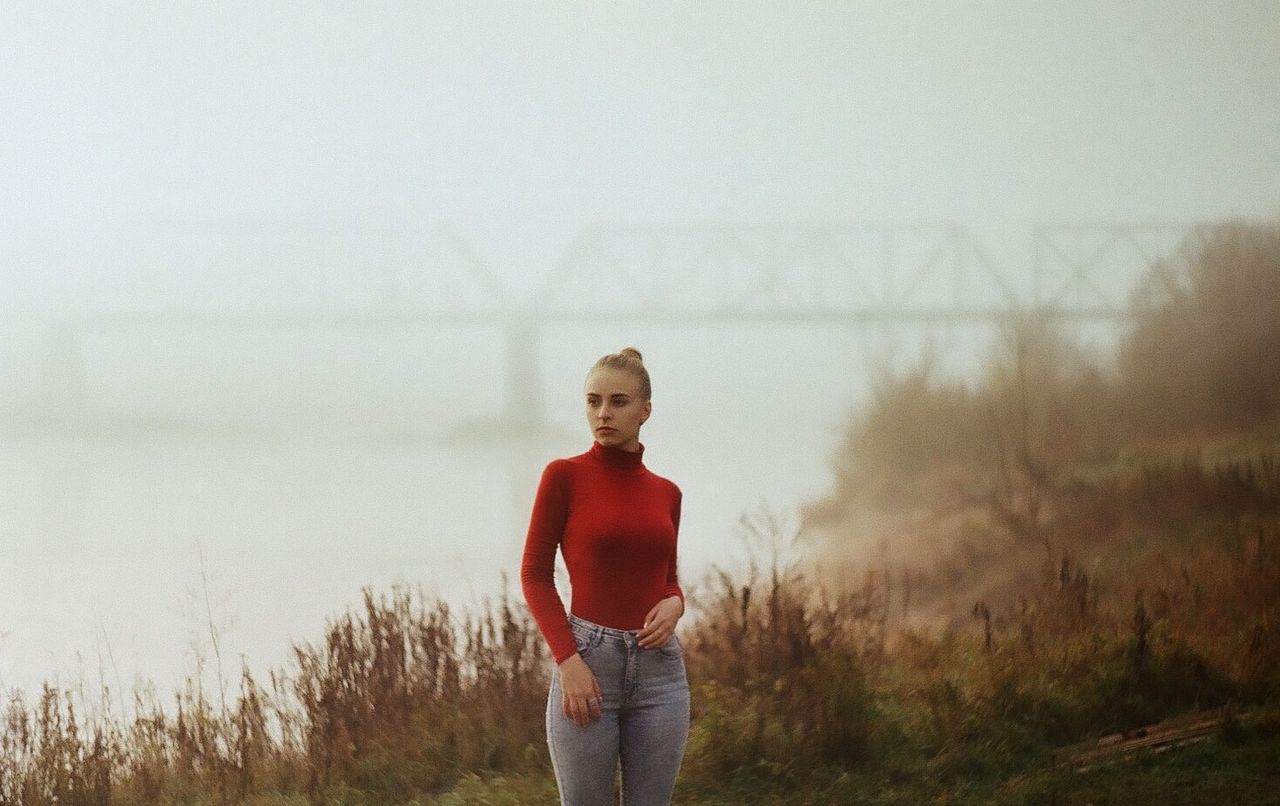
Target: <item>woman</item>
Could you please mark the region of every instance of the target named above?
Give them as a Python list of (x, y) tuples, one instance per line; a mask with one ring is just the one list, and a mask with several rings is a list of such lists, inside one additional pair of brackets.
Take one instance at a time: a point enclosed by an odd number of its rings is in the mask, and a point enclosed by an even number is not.
[[(676, 542), (681, 506), (681, 489), (644, 467), (638, 429), (651, 416), (650, 381), (639, 351), (629, 347), (598, 359), (585, 381), (586, 416), (595, 440), (589, 450), (576, 456), (552, 460), (543, 471), (535, 499), (520, 572), (524, 596), (554, 658), (546, 715), (547, 741), (563, 806), (611, 806), (616, 769), (621, 765), (623, 803), (629, 806), (669, 804), (685, 749), (690, 717), (690, 699), (682, 648), (673, 631), (684, 610), (684, 595), (677, 581)], [(571, 609), (567, 614), (553, 582), (556, 546), (564, 556), (572, 591)]]

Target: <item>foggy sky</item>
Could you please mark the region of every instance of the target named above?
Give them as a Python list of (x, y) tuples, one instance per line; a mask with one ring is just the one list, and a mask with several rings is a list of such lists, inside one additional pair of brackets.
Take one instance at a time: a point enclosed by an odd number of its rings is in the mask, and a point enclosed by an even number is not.
[(971, 223), (991, 221), (1196, 219), (1280, 214), (1280, 7), (1274, 2), (1161, 2), (1125, 3), (584, 3), (580, 4), (324, 3), (5, 3), (0, 9), (0, 274), (17, 304), (59, 299), (58, 283), (111, 284), (114, 270), (127, 276), (131, 245), (170, 222), (303, 222), (357, 233), (380, 226), (454, 225), (501, 272), (542, 273), (581, 225), (588, 221), (945, 219)]
[[(173, 3), (157, 2), (0, 2), (0, 413), (38, 411), (71, 397), (70, 414), (191, 418), (199, 424), (285, 424), (351, 438), (312, 446), (165, 440), (97, 438), (96, 431), (21, 435), (5, 444), (6, 553), (0, 683), (32, 683), (72, 654), (114, 634), (123, 667), (163, 678), (181, 668), (181, 585), (204, 572), (194, 567), (194, 540), (206, 537), (211, 572), (244, 584), (231, 609), (256, 615), (237, 639), (256, 664), (283, 656), (287, 635), (316, 635), (326, 611), (359, 585), (392, 575), (482, 583), (515, 566), (539, 465), (556, 452), (537, 443), (510, 457), (507, 442), (477, 444), (473, 461), (405, 442), (399, 434), (452, 424), (445, 415), (500, 415), (505, 344), (496, 329), (460, 350), (448, 332), (147, 328), (56, 324), (62, 310), (326, 302), (347, 310), (378, 296), (389, 236), (408, 276), (443, 272), (414, 245), (447, 224), (513, 289), (535, 286), (586, 223), (952, 221), (975, 226), (1071, 221), (1193, 220), (1280, 216), (1280, 3), (1267, 2), (847, 3)], [(603, 352), (636, 343), (658, 371), (653, 463), (685, 490), (680, 563), (688, 571), (731, 556), (731, 526), (749, 501), (798, 503), (827, 484), (827, 453), (868, 381), (854, 358), (866, 334), (819, 328), (664, 327), (659, 324), (542, 332), (547, 416), (585, 431), (577, 398), (586, 367)], [(972, 366), (980, 334), (962, 333), (955, 351)], [(514, 515), (504, 524), (506, 504), (470, 511), (505, 488)], [(610, 266), (589, 266), (608, 289)], [(279, 232), (294, 242), (272, 253)]]

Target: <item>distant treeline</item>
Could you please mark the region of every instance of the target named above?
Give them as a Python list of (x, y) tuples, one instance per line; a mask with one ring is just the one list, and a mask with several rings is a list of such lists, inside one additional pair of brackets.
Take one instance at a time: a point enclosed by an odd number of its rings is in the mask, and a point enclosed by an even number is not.
[(1188, 237), (1177, 257), (1155, 266), (1130, 298), (1131, 323), (1115, 356), (1093, 356), (1032, 311), (1013, 318), (1003, 330), (999, 349), (976, 384), (940, 380), (927, 360), (905, 375), (883, 377), (868, 408), (849, 429), (844, 445), (836, 452), (836, 487), (829, 499), (808, 508), (810, 520), (829, 520), (854, 502), (892, 507), (933, 502), (947, 493), (1010, 499), (1019, 484), (1126, 462), (1146, 451), (1259, 429), (1280, 419), (1280, 225), (1232, 222), (1204, 227)]

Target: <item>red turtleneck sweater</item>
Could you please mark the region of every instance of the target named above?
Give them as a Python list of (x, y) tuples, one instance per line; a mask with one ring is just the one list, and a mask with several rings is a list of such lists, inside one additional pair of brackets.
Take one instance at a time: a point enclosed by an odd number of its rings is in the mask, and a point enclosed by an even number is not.
[(677, 580), (676, 547), (682, 492), (672, 481), (652, 473), (642, 462), (643, 443), (636, 452), (602, 445), (595, 440), (589, 450), (576, 456), (552, 460), (543, 471), (536, 494), (521, 566), (522, 589), (527, 603), (558, 664), (577, 651), (567, 615), (554, 583), (555, 550), (561, 548), (569, 576), (572, 595), (571, 612), (580, 617), (613, 628), (628, 630), (643, 628), (645, 616), (658, 601), (673, 595), (685, 600)]

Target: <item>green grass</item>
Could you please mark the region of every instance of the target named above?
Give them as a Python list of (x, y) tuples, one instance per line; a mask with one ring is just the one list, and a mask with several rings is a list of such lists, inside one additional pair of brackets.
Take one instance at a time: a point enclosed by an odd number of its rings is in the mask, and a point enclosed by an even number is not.
[[(944, 784), (931, 777), (929, 769), (904, 770), (893, 776), (852, 772), (832, 767), (815, 771), (806, 786), (781, 786), (743, 770), (716, 788), (680, 782), (673, 802), (687, 806), (911, 806), (918, 804), (1009, 806), (1103, 806), (1107, 804), (1177, 806), (1280, 804), (1280, 735), (1252, 737), (1229, 744), (1217, 738), (1159, 753), (1145, 753), (1116, 759), (1081, 772), (1036, 766), (1008, 775), (977, 776)], [(559, 803), (551, 776), (510, 776), (470, 774), (450, 792), (437, 798), (405, 802), (427, 806), (553, 806)]]
[(1059, 806), (1083, 806), (1087, 804), (1158, 804), (1168, 806), (1183, 804), (1231, 804), (1237, 806), (1252, 804), (1280, 804), (1280, 735), (1232, 746), (1215, 739), (1157, 754), (1145, 754), (1096, 766), (1082, 772), (1063, 770), (1038, 771), (1003, 782), (980, 802), (995, 804), (1055, 804)]

